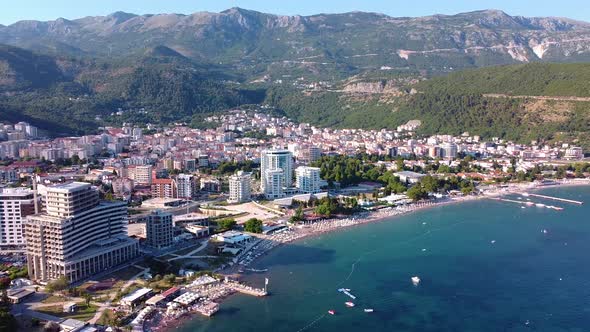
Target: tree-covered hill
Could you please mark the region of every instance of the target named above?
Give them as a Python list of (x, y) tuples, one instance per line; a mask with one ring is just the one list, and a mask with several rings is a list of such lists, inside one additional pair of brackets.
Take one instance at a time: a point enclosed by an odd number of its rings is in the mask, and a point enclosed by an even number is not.
[(424, 82), (418, 88), (422, 90), (433, 92), (442, 92), (456, 94), (503, 94), (516, 96), (521, 95), (544, 96), (567, 96), (590, 97), (590, 63), (559, 64), (543, 63), (530, 63), (532, 64), (490, 67), (474, 70), (468, 70), (452, 73), (447, 76), (435, 78)]
[(15, 90), (26, 90), (42, 88), (46, 88), (60, 81), (64, 80), (63, 74), (54, 58), (49, 56), (41, 55), (35, 53), (24, 49), (0, 44), (0, 93), (6, 91)]
[[(424, 134), (460, 134), (466, 131), (486, 137), (499, 137), (519, 141), (540, 140), (579, 140), (582, 145), (590, 147), (590, 99), (578, 101), (560, 97), (590, 97), (590, 63), (566, 64), (535, 64), (492, 67), (453, 73), (449, 75), (438, 77), (407, 86), (401, 89), (406, 92), (400, 95), (372, 94), (359, 95), (333, 91), (329, 92), (304, 93), (290, 89), (271, 89), (268, 93), (268, 102), (281, 110), (287, 115), (296, 119), (324, 126), (372, 128), (393, 128), (412, 119), (423, 120), (419, 131)], [(541, 96), (558, 96), (546, 100)], [(534, 96), (526, 98), (516, 98), (511, 96)]]
[[(42, 55), (10, 46), (0, 46), (0, 110), (0, 121), (28, 121), (53, 134), (64, 134), (90, 132), (105, 124), (117, 124), (123, 121), (165, 123), (176, 121), (190, 121), (196, 115), (224, 110), (244, 104), (259, 103), (264, 96), (263, 92), (242, 89), (232, 81), (236, 79), (217, 66), (194, 62), (164, 47), (157, 47), (148, 51), (141, 57), (119, 58), (111, 61)], [(110, 116), (119, 111), (119, 116)]]

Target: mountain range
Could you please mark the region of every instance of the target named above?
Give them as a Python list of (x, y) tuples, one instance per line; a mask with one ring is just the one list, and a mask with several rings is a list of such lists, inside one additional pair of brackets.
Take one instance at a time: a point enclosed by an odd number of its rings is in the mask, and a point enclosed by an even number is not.
[[(183, 121), (198, 125), (203, 115), (249, 104), (266, 103), (296, 120), (327, 126), (343, 126), (372, 128), (393, 127), (413, 117), (424, 118), (424, 132), (466, 130), (516, 139), (531, 139), (544, 134), (543, 130), (527, 130), (534, 123), (538, 129), (538, 119), (524, 113), (503, 132), (500, 122), (492, 126), (466, 119), (465, 114), (491, 120), (495, 111), (508, 116), (510, 107), (526, 107), (526, 100), (510, 98), (514, 91), (503, 89), (505, 79), (518, 88), (521, 81), (533, 87), (524, 94), (541, 96), (555, 88), (544, 85), (544, 80), (559, 80), (557, 91), (567, 96), (585, 93), (585, 76), (575, 75), (569, 65), (520, 65), (530, 63), (569, 63), (590, 61), (590, 23), (563, 18), (511, 16), (495, 9), (450, 15), (437, 15), (413, 18), (361, 12), (304, 16), (281, 16), (236, 8), (217, 13), (201, 12), (189, 15), (173, 14), (141, 15), (119, 12), (106, 16), (87, 17), (73, 20), (23, 21), (0, 27), (0, 120), (25, 119), (55, 134), (83, 133), (105, 124), (119, 124), (126, 121), (164, 123)], [(558, 118), (561, 124), (550, 127), (555, 130), (583, 132), (584, 127), (565, 125), (562, 119), (582, 116), (584, 101), (567, 101), (573, 109), (556, 117), (544, 116), (550, 122)], [(441, 77), (456, 71), (490, 66), (482, 70)], [(431, 122), (432, 114), (445, 115), (449, 121)], [(542, 108), (545, 115), (552, 110), (554, 102), (546, 102)], [(434, 92), (454, 100), (451, 104), (437, 99)], [(462, 112), (447, 110), (442, 113), (440, 107), (458, 107)], [(504, 104), (494, 93), (505, 95), (510, 101)], [(585, 65), (573, 65), (575, 70), (588, 71)], [(473, 103), (462, 104), (461, 97), (472, 98)], [(491, 81), (474, 79), (485, 74)]]
[(391, 67), (408, 67), (438, 71), (470, 67), (538, 61), (575, 61), (590, 60), (590, 23), (563, 18), (531, 18), (509, 15), (499, 10), (488, 10), (450, 15), (440, 15), (412, 18), (398, 18), (376, 13), (355, 12), (340, 14), (323, 14), (308, 16), (280, 16), (237, 8), (233, 8), (219, 13), (200, 12), (189, 15), (173, 14), (141, 15), (119, 12), (106, 16), (87, 17), (73, 20), (59, 19), (47, 22), (33, 21), (22, 21), (6, 26), (0, 26), (0, 43), (52, 54), (98, 57), (118, 57), (142, 54), (148, 49), (162, 45), (183, 56), (200, 62), (233, 65), (233, 69), (254, 75), (265, 73), (290, 73), (296, 68), (305, 70), (347, 74), (368, 68)]

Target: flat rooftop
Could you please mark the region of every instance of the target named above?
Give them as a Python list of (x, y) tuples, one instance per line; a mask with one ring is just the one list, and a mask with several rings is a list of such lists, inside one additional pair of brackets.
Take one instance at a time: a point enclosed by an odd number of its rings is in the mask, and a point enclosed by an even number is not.
[(69, 192), (76, 191), (88, 188), (92, 185), (90, 183), (80, 182), (70, 182), (68, 183), (60, 184), (47, 187), (47, 190), (54, 191), (64, 192)]
[(121, 299), (121, 302), (124, 302), (131, 303), (152, 292), (152, 288), (141, 288), (126, 296)]

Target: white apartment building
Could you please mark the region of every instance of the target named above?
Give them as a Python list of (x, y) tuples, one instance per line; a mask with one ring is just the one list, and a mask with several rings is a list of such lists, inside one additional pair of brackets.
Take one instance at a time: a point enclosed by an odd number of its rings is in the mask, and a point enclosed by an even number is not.
[(64, 276), (71, 282), (80, 280), (122, 264), (140, 255), (138, 241), (127, 237), (127, 208), (124, 202), (100, 202), (96, 191), (87, 183), (74, 182), (45, 188), (45, 212), (28, 216), (25, 225), (26, 252), (29, 276), (32, 280), (41, 281), (51, 280)]
[(177, 198), (192, 199), (195, 195), (197, 191), (197, 188), (195, 176), (190, 174), (179, 174), (175, 180), (176, 182)]
[(34, 194), (32, 190), (25, 188), (5, 188), (0, 190), (0, 252), (7, 252), (24, 251), (25, 245), (23, 222), (26, 216), (31, 215), (35, 213), (34, 200)]
[(284, 171), (281, 169), (275, 169), (273, 170), (268, 170), (264, 173), (264, 177), (262, 181), (265, 185), (263, 190), (266, 198), (271, 199), (281, 198), (285, 196), (283, 184), (284, 182)]
[(310, 194), (320, 193), (320, 184), (321, 180), (320, 175), (320, 168), (304, 166), (300, 166), (295, 170), (296, 176), (296, 186), (301, 193)]
[(240, 203), (249, 201), (251, 198), (251, 173), (246, 173), (242, 171), (238, 171), (237, 173), (229, 178), (229, 194), (228, 203)]
[[(287, 188), (292, 186), (293, 174), (293, 156), (291, 152), (287, 150), (264, 150), (261, 154), (261, 190), (268, 199), (284, 197), (283, 188)], [(281, 183), (275, 183), (278, 178)], [(282, 175), (278, 174), (282, 172)]]
[(583, 149), (579, 147), (571, 147), (567, 149), (566, 149), (565, 153), (564, 158), (569, 159), (577, 160), (578, 159), (582, 159), (584, 156)]
[(135, 184), (140, 185), (151, 185), (152, 181), (152, 165), (139, 165), (134, 167), (130, 167), (128, 170), (129, 178), (134, 181)]
[(443, 157), (449, 159), (453, 159), (457, 156), (458, 152), (458, 148), (456, 144), (452, 143), (444, 143), (441, 147), (441, 148), (443, 152)]
[(298, 160), (303, 161), (301, 162), (311, 163), (320, 159), (321, 157), (321, 152), (322, 152), (320, 148), (315, 146), (309, 146), (304, 148), (299, 152), (299, 156)]

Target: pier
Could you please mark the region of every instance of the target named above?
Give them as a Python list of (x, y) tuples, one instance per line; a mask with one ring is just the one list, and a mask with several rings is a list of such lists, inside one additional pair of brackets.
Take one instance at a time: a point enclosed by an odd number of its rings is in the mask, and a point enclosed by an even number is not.
[(564, 210), (564, 208), (560, 207), (542, 204), (530, 202), (531, 201), (522, 201), (514, 200), (503, 198), (497, 198), (491, 197), (489, 198), (495, 200), (499, 201), (515, 203), (525, 206), (533, 207), (542, 207), (551, 209), (559, 211)]
[(263, 289), (259, 289), (247, 286), (239, 283), (233, 282), (229, 282), (225, 284), (233, 290), (247, 295), (250, 295), (258, 297), (262, 297), (268, 295), (268, 293)]
[(581, 205), (584, 203), (581, 201), (579, 201), (567, 199), (556, 197), (549, 196), (537, 194), (532, 194), (528, 193), (530, 194), (523, 194), (523, 196), (530, 196), (537, 197), (545, 199), (553, 200), (570, 203), (575, 204)]

